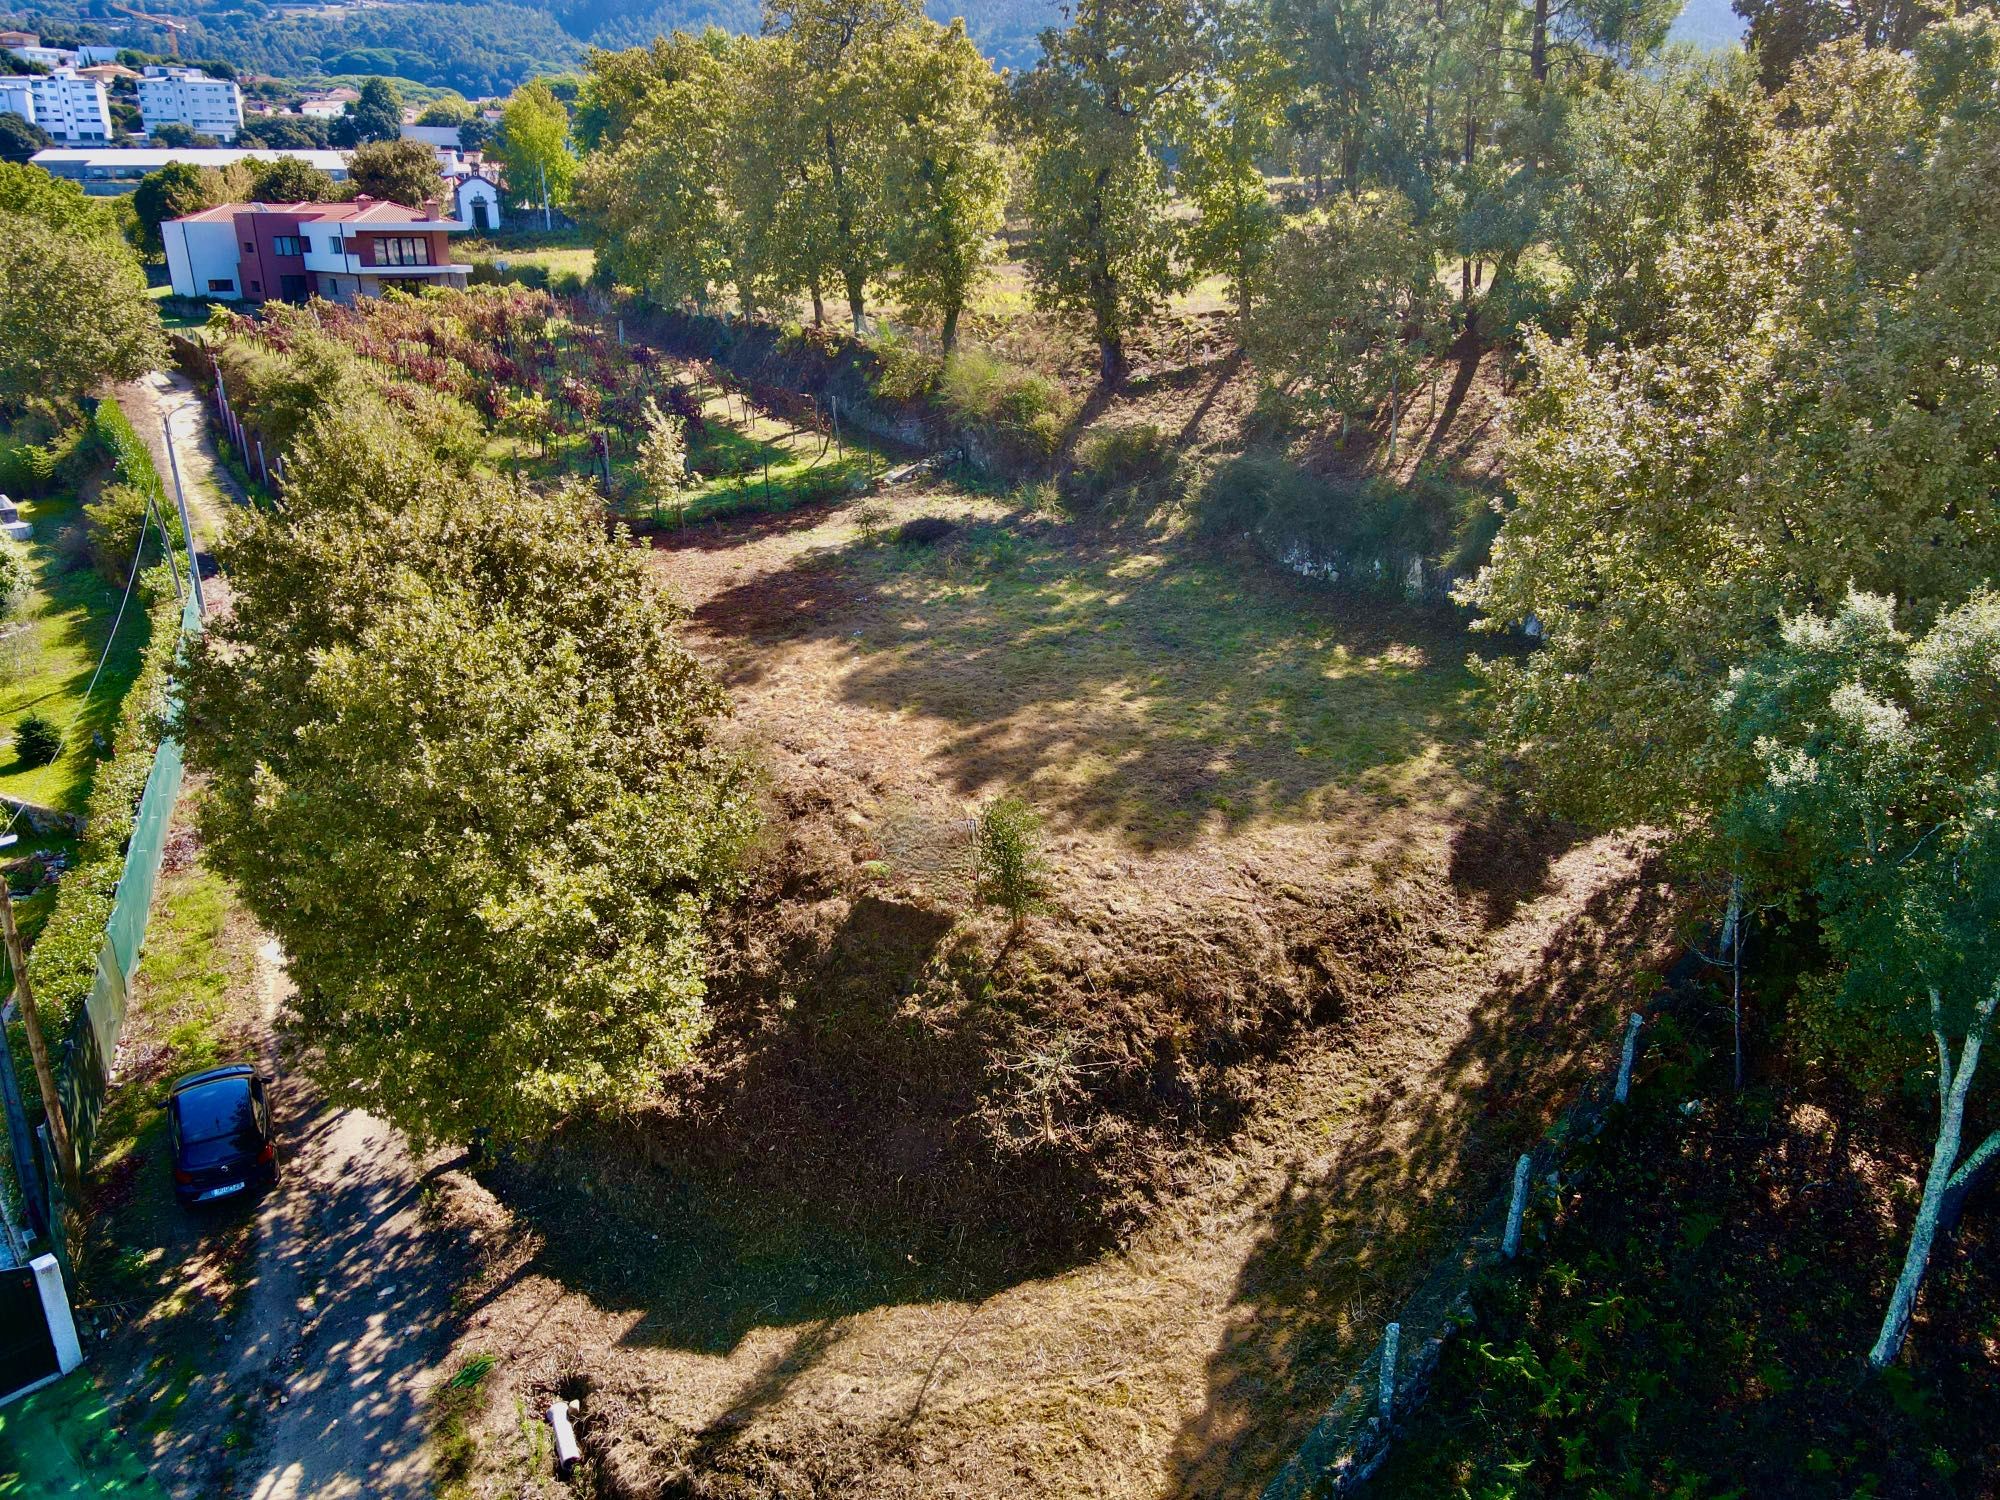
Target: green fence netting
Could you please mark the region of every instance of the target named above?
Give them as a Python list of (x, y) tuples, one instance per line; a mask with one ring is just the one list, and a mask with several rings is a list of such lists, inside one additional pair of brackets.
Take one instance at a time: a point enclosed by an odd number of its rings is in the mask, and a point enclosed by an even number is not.
[[(126, 1015), (130, 984), (137, 971), (167, 839), (184, 776), (183, 754), (177, 738), (167, 737), (158, 745), (139, 804), (90, 991), (59, 1051), (55, 1079), (80, 1165), (89, 1161)], [(57, 1226), (66, 1222), (59, 1175), (50, 1160), (43, 1161), (48, 1223)], [(201, 616), (190, 594), (180, 619), (181, 640), (202, 630)], [(70, 1267), (61, 1235), (55, 1235), (57, 1253), (67, 1277)], [(47, 1151), (45, 1126), (40, 1133)]]

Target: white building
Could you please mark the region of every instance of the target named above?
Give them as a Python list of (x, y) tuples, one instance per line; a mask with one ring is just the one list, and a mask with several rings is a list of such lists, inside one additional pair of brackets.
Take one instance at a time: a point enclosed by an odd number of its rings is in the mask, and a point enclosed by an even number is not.
[(233, 80), (213, 78), (195, 69), (149, 66), (138, 84), (138, 103), (148, 135), (164, 124), (177, 123), (225, 142), (234, 140), (243, 124), (241, 89)]
[(76, 66), (80, 56), (75, 50), (45, 46), (37, 44), (15, 46), (9, 49), (12, 55), (26, 61), (53, 69)]
[(464, 229), (477, 233), (486, 233), (500, 228), (503, 222), (500, 190), (493, 181), (483, 176), (469, 174), (457, 179), (453, 187), (454, 218)]
[(48, 75), (11, 75), (0, 77), (0, 108), (23, 117), (55, 139), (80, 143), (108, 143), (113, 136), (106, 89), (101, 81), (79, 77), (73, 70), (64, 69)]
[(342, 87), (316, 95), (309, 95), (303, 98), (299, 107), (299, 114), (320, 119), (335, 119), (345, 114), (350, 104), (359, 101), (358, 91)]
[[(54, 176), (81, 183), (89, 194), (110, 195), (132, 191), (144, 176), (174, 161), (221, 169), (242, 161), (264, 162), (291, 156), (325, 172), (338, 183), (348, 179), (348, 152), (330, 149), (176, 148), (154, 147), (135, 149), (108, 148), (91, 150), (48, 148), (34, 154), (30, 161)], [(0, 88), (12, 80), (0, 80)]]
[(462, 229), (456, 221), (438, 218), (435, 203), (415, 208), (363, 197), (347, 203), (227, 204), (163, 223), (161, 229), (171, 283), (176, 295), (230, 301), (303, 300), (315, 296), (346, 303), (394, 288), (414, 290), (424, 285), (464, 287), (471, 265), (452, 261), (447, 236)]

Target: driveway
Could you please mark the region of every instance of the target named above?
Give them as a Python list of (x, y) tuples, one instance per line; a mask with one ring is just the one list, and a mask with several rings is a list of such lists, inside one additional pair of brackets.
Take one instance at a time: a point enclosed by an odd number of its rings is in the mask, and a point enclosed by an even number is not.
[[(433, 1371), (447, 1351), (451, 1282), (420, 1212), (422, 1175), (396, 1131), (363, 1113), (327, 1108), (281, 1066), (276, 1100), (285, 1174), (281, 1189), (266, 1200), (258, 1224), (258, 1272), (240, 1328), (243, 1381), (261, 1386), (269, 1403), (253, 1459), (239, 1470), (238, 1493), (254, 1500), (420, 1500), (430, 1494), (425, 1401)], [(275, 941), (260, 952), (267, 1016), (275, 1017), (290, 989)]]

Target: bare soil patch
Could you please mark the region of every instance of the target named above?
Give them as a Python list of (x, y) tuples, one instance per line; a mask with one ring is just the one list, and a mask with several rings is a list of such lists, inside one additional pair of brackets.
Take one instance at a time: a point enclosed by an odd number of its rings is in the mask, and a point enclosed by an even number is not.
[[(1549, 1119), (1608, 1041), (1638, 971), (1660, 967), (1672, 936), (1672, 897), (1639, 849), (1522, 821), (1468, 783), (1466, 642), (1451, 622), (1372, 603), (1344, 602), (1155, 537), (1095, 535), (985, 498), (939, 489), (689, 533), (654, 556), (738, 707), (730, 733), (767, 768), (771, 818), (747, 896), (723, 922), (708, 1055), (658, 1119), (573, 1131), (536, 1160), (449, 1182), (447, 1206), (483, 1249), (458, 1353), (499, 1357), (472, 1493), (516, 1493), (538, 1463), (529, 1416), (557, 1390), (579, 1394), (599, 1494), (728, 1496), (1241, 1494), (1261, 1487), (1393, 1308), (1490, 1193), (1509, 1151)], [(1053, 869), (1045, 909), (1018, 931), (967, 906), (966, 827), (977, 803), (1007, 790), (1044, 814)], [(935, 515), (953, 526), (928, 544), (898, 544), (902, 524)]]

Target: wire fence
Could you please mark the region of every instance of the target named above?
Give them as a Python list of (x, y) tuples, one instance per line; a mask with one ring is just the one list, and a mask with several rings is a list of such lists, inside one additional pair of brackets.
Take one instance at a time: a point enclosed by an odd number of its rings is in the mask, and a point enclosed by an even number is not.
[[(90, 1159), (128, 1009), (130, 986), (138, 968), (158, 878), (184, 775), (183, 751), (177, 737), (167, 736), (158, 744), (139, 804), (89, 993), (58, 1050), (55, 1069), (57, 1090), (80, 1168)], [(29, 1191), (41, 1190), (44, 1225), (67, 1282), (75, 1285), (69, 1247), (61, 1226), (67, 1225), (67, 1204), (45, 1123), (38, 1128), (41, 1182), (27, 1185)], [(203, 620), (191, 592), (184, 602), (180, 623), (181, 640), (200, 632)]]

